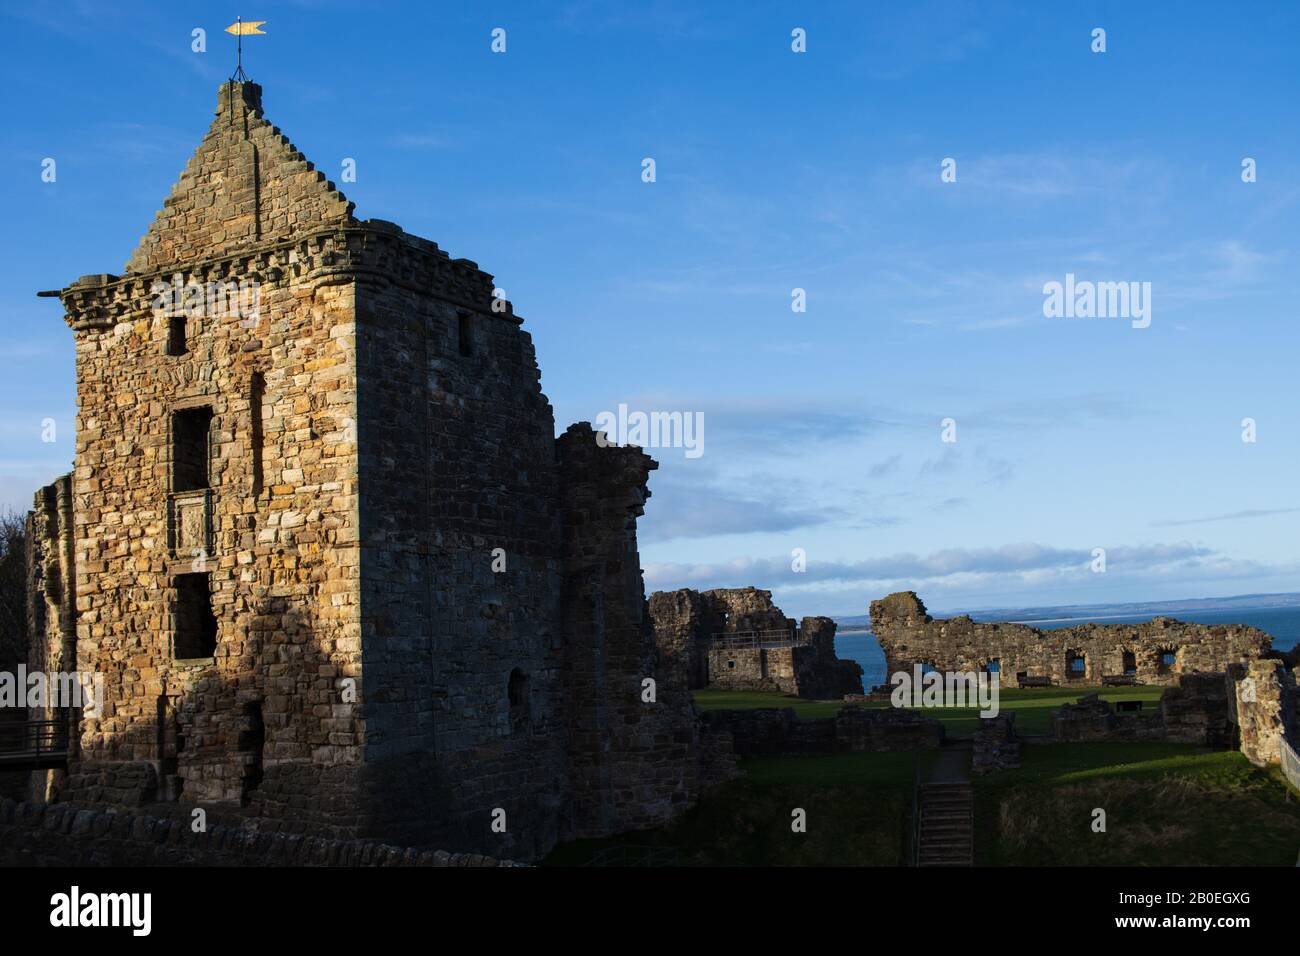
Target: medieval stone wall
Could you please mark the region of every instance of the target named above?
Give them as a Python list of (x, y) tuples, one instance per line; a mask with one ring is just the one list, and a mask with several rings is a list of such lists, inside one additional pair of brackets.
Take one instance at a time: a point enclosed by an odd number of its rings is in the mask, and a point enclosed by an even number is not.
[(1052, 717), (1052, 737), (1060, 742), (1157, 741), (1194, 744), (1219, 749), (1238, 749), (1254, 764), (1261, 766), (1280, 762), (1279, 741), (1286, 740), (1295, 746), (1298, 738), (1296, 716), (1300, 700), (1294, 675), (1279, 661), (1268, 659), (1229, 667), (1225, 673), (1195, 673), (1181, 676), (1178, 686), (1165, 689), (1155, 710), (1132, 713), (1117, 712), (1112, 704), (1093, 693), (1058, 708)]
[[(168, 318), (153, 311), (144, 278), (105, 284), (69, 308), (76, 332), (79, 409), (75, 473), (79, 666), (103, 674), (108, 695), (102, 719), (84, 721), (81, 742), (85, 762), (151, 759), (163, 762), (189, 800), (239, 801), (247, 795), (250, 762), (261, 760), (263, 798), (286, 806), (304, 797), (328, 808), (328, 793), (280, 789), (280, 775), (323, 777), (358, 760), (357, 715), (340, 711), (339, 681), (361, 676), (355, 577), (358, 571), (352, 290), (283, 272), (280, 281), (263, 284), (256, 323), (225, 315), (185, 318), (186, 352), (173, 354)], [(209, 597), (217, 636), (211, 656), (196, 656), (171, 644), (181, 614), (181, 577), (195, 574)], [(206, 487), (187, 491), (176, 483), (177, 414), (198, 407), (209, 413)], [(254, 713), (265, 737), (254, 753), (246, 738)], [(117, 312), (102, 322), (93, 310)]]
[[(553, 414), (542, 391), (531, 339), (511, 312), (491, 312), (491, 276), (455, 288), (440, 280), (448, 258), (435, 247), (389, 226), (387, 234), (366, 234), (361, 250), (368, 267), (357, 292), (361, 512), (361, 606), (368, 694), (366, 762), (383, 814), (376, 831), (454, 847), (489, 846), (496, 852), (534, 856), (561, 837), (560, 808), (566, 776), (562, 685), (559, 665), (560, 542)], [(505, 832), (492, 829), (496, 809), (505, 813)]]
[(515, 865), (488, 856), (409, 848), (368, 841), (351, 841), (255, 830), (217, 823), (196, 834), (188, 821), (93, 807), (17, 802), (4, 798), (0, 802), (0, 866), (363, 866), (492, 867)]
[(661, 825), (694, 803), (703, 787), (735, 775), (734, 763), (727, 748), (702, 747), (692, 699), (680, 668), (663, 666), (648, 613), (637, 552), (635, 520), (649, 495), (646, 484), (654, 462), (635, 448), (601, 448), (589, 425), (574, 425), (558, 440), (565, 563), (563, 622), (564, 665), (563, 680), (568, 709), (574, 835), (581, 837)]
[(1232, 690), (1240, 736), (1240, 750), (1256, 765), (1278, 764), (1280, 760), (1280, 742), (1286, 740), (1295, 748), (1300, 749), (1300, 724), (1297, 720), (1297, 710), (1300, 701), (1295, 674), (1277, 660), (1256, 660), (1238, 673)]
[(748, 710), (711, 710), (701, 714), (706, 735), (729, 736), (736, 754), (743, 758), (851, 752), (882, 752), (932, 749), (941, 746), (945, 736), (942, 722), (913, 711), (889, 708), (863, 708), (848, 704), (835, 717), (800, 719), (793, 708), (764, 708)]
[[(27, 581), (27, 642), (25, 663), (29, 669), (52, 673), (67, 673), (76, 670), (76, 578), (73, 518), (72, 477), (69, 473), (36, 492), (33, 510), (27, 514), (25, 534)], [(24, 797), (28, 792), (40, 799), (49, 799), (62, 789), (65, 775), (63, 770), (33, 771), (30, 782), (6, 773), (7, 780), (24, 784)], [(0, 712), (0, 719), (49, 720), (69, 717), (51, 700), (47, 707), (36, 713), (30, 709)]]
[[(1269, 650), (1271, 639), (1262, 630), (1242, 625), (1198, 625), (1161, 617), (1140, 624), (1086, 625), (1047, 631), (1020, 624), (975, 622), (965, 615), (948, 619), (932, 619), (915, 592), (900, 592), (871, 603), (872, 631), (885, 653), (888, 673), (911, 672), (915, 663), (928, 664), (941, 671), (981, 671), (996, 662), (1002, 687), (1018, 687), (1022, 677), (1047, 679), (1054, 684), (1102, 684), (1103, 678), (1128, 676), (1141, 684), (1176, 685), (1181, 675), (1196, 672), (1222, 672), (1229, 664), (1253, 661)], [(1071, 663), (1079, 658), (1083, 662), (1077, 671)]]

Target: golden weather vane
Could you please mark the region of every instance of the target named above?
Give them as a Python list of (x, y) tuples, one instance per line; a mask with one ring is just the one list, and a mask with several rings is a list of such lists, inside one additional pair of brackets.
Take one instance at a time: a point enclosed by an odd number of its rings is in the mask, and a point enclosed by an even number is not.
[(237, 67), (235, 73), (230, 77), (231, 81), (247, 81), (248, 77), (242, 69), (242, 36), (247, 35), (266, 35), (264, 31), (258, 29), (267, 21), (251, 21), (245, 22), (238, 16), (235, 23), (225, 28), (225, 32), (235, 35), (237, 39)]

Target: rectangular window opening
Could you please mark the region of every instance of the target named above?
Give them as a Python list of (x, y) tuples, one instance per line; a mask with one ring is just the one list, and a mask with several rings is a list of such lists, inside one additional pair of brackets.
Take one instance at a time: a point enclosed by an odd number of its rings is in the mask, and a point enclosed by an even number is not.
[(174, 316), (169, 319), (167, 341), (167, 354), (173, 356), (185, 355), (189, 350), (186, 338), (186, 318), (182, 316)]
[(179, 660), (210, 658), (215, 656), (217, 636), (217, 620), (212, 607), (210, 573), (178, 575), (175, 580), (176, 600), (174, 612), (173, 650), (175, 658)]
[(172, 469), (173, 491), (180, 492), (209, 488), (210, 436), (213, 413), (211, 405), (195, 408), (178, 410), (174, 413), (172, 427), (173, 451)]

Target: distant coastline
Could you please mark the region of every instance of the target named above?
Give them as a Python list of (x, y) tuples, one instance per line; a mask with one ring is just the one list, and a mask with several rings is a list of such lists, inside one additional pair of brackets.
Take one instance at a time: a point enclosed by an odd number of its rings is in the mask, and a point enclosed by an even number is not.
[[(1067, 605), (1021, 606), (969, 609), (931, 610), (931, 615), (940, 618), (968, 615), (977, 621), (1002, 621), (1031, 625), (1070, 622), (1083, 622), (1135, 617), (1144, 619), (1159, 616), (1176, 617), (1181, 614), (1238, 610), (1247, 611), (1263, 611), (1293, 608), (1300, 611), (1300, 592), (1281, 592), (1158, 601)], [(834, 617), (842, 632), (870, 630), (869, 614)]]
[[(1300, 593), (1285, 593), (1141, 603), (1008, 608), (971, 611), (930, 611), (932, 617), (945, 618), (968, 614), (976, 621), (1017, 623), (1048, 630), (1090, 623), (1136, 623), (1160, 616), (1172, 617), (1195, 623), (1210, 624), (1238, 623), (1259, 628), (1271, 636), (1273, 650), (1286, 651), (1300, 644)], [(856, 661), (864, 667), (864, 683), (873, 687), (886, 681), (884, 655), (870, 630), (869, 615), (837, 618), (836, 650), (839, 657)]]

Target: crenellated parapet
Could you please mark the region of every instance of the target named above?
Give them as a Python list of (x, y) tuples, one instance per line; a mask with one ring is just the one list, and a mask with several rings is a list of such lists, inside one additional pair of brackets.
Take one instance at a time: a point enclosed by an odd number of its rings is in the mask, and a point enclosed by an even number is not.
[(288, 240), (221, 256), (175, 264), (146, 273), (85, 275), (63, 289), (39, 293), (46, 297), (59, 297), (64, 306), (66, 323), (75, 331), (105, 331), (156, 312), (160, 294), (178, 293), (183, 306), (185, 286), (193, 282), (206, 289), (219, 284), (255, 283), (263, 295), (293, 287), (307, 290), (349, 282), (368, 281), (442, 299), (484, 317), (523, 324), (508, 300), (494, 298), (494, 278), (467, 259), (452, 259), (434, 243), (406, 233), (384, 220), (368, 220), (345, 228), (329, 227)]

